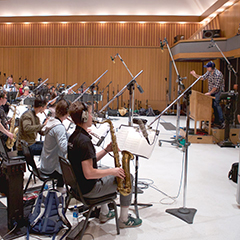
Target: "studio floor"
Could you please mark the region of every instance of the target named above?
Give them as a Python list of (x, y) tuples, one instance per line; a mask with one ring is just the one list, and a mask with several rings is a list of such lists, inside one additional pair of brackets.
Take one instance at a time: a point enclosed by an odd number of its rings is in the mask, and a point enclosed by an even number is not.
[[(99, 224), (98, 219), (91, 219), (89, 226), (85, 232), (92, 235), (86, 234), (82, 240), (88, 240), (95, 239), (102, 240), (133, 239), (144, 240), (148, 239), (155, 240), (195, 240), (199, 239), (204, 240), (224, 240), (229, 239), (236, 240), (240, 240), (240, 208), (236, 201), (237, 184), (228, 179), (228, 173), (231, 167), (232, 163), (239, 161), (239, 148), (221, 148), (215, 144), (191, 144), (188, 149), (188, 165), (187, 184), (184, 192), (183, 173), (183, 162), (185, 152), (181, 149), (166, 142), (162, 142), (162, 146), (158, 146), (158, 140), (170, 140), (175, 135), (176, 131), (166, 130), (160, 123), (158, 127), (160, 132), (152, 153), (149, 159), (139, 157), (139, 163), (138, 176), (139, 186), (144, 192), (138, 195), (138, 203), (152, 204), (152, 207), (138, 207), (140, 217), (143, 221), (142, 225), (138, 228), (126, 229), (120, 229), (120, 235), (116, 234), (115, 220), (112, 220), (104, 224)], [(193, 208), (197, 210), (192, 224), (189, 224), (182, 220), (166, 212), (167, 209), (183, 208), (185, 194), (185, 208)], [(128, 124), (128, 118), (123, 118), (111, 117), (113, 123), (116, 129), (122, 124)], [(112, 156), (107, 156), (100, 161), (102, 167), (111, 167), (114, 165)], [(176, 126), (176, 116), (163, 116), (159, 122), (169, 122)], [(135, 160), (130, 162), (131, 173), (135, 176)], [(185, 117), (181, 115), (180, 122), (180, 126), (185, 128), (186, 122)], [(72, 220), (72, 212), (68, 210), (66, 215), (71, 223)], [(154, 120), (154, 117), (143, 117), (150, 123)], [(104, 146), (110, 141), (110, 136), (107, 136)], [(134, 215), (134, 207), (130, 206), (130, 213)], [(1, 198), (2, 203), (6, 205), (6, 198)], [(58, 235), (57, 239), (61, 238), (64, 229)], [(52, 239), (42, 236), (36, 236), (41, 239)], [(157, 122), (155, 122), (152, 127), (156, 130)], [(194, 127), (194, 122), (190, 121), (190, 126)], [(26, 183), (28, 173), (25, 173), (25, 181)], [(31, 239), (36, 239), (33, 234)]]

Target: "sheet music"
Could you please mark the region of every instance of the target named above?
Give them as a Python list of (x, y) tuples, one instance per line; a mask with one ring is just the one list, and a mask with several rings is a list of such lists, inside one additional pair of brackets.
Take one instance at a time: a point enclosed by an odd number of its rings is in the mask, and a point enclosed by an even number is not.
[[(140, 156), (146, 158), (150, 158), (151, 155), (157, 141), (153, 138), (155, 137), (155, 131), (149, 130), (147, 131), (149, 140), (152, 145), (149, 145), (139, 130), (133, 127), (125, 126), (121, 126), (116, 133), (117, 140), (118, 146), (121, 151), (126, 150), (132, 153), (132, 154)], [(153, 144), (154, 139), (155, 141)]]

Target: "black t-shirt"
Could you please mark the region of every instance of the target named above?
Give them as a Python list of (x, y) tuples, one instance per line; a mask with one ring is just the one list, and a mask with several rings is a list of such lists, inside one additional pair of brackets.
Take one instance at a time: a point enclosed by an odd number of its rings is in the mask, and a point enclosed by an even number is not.
[(70, 137), (68, 143), (68, 158), (72, 166), (82, 193), (83, 194), (90, 192), (93, 188), (97, 180), (98, 179), (86, 179), (83, 173), (82, 166), (81, 162), (87, 160), (92, 159), (93, 161), (93, 168), (97, 169), (97, 165), (96, 154), (95, 149), (91, 141), (91, 136), (82, 128), (76, 125), (76, 129)]

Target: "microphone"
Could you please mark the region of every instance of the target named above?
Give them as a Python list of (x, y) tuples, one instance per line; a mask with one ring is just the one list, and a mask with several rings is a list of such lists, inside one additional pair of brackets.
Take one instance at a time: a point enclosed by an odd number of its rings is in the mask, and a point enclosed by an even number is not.
[(115, 57), (114, 59), (111, 55), (110, 57), (113, 63), (115, 63)]
[[(134, 123), (138, 124), (143, 135), (147, 141), (150, 146), (150, 142), (148, 138), (148, 134), (145, 126), (142, 120), (141, 119), (133, 118), (133, 123)], [(148, 122), (146, 120), (143, 121)]]
[(161, 39), (160, 40), (160, 48), (162, 52), (163, 52), (165, 44), (164, 45)]
[(85, 82), (79, 87), (82, 88), (84, 87), (82, 86), (86, 83)]

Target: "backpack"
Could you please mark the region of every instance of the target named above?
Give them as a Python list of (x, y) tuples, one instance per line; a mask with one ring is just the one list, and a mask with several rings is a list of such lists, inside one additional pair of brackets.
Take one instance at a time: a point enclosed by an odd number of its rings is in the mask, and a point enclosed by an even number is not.
[[(29, 235), (30, 231), (35, 233), (49, 235), (53, 235), (54, 240), (56, 235), (59, 231), (65, 225), (70, 229), (71, 225), (67, 219), (64, 212), (65, 204), (64, 198), (61, 193), (54, 189), (50, 189), (42, 192), (37, 198), (33, 207), (32, 212), (29, 216), (28, 220), (29, 220), (27, 235), (27, 240), (29, 239)], [(65, 236), (68, 231), (63, 235)]]
[(228, 174), (228, 178), (234, 182), (237, 183), (238, 181), (238, 169), (239, 163), (237, 162), (238, 163), (233, 163), (231, 169)]

